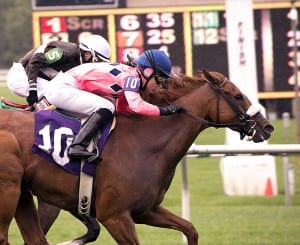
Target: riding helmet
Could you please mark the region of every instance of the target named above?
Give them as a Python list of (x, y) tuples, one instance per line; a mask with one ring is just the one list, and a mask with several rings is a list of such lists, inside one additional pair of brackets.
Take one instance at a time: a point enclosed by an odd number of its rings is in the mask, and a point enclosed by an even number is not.
[(84, 51), (89, 52), (92, 54), (93, 60), (94, 61), (100, 60), (108, 62), (111, 60), (109, 60), (111, 53), (111, 49), (110, 45), (106, 39), (99, 35), (90, 35), (86, 37), (79, 45), (80, 50)]
[(154, 69), (154, 71), (159, 73), (167, 77), (171, 77), (171, 69), (172, 67), (171, 62), (169, 58), (166, 54), (165, 52), (155, 49), (151, 49), (153, 50), (147, 50), (142, 53), (137, 59), (136, 62), (140, 67), (145, 68), (150, 68)]

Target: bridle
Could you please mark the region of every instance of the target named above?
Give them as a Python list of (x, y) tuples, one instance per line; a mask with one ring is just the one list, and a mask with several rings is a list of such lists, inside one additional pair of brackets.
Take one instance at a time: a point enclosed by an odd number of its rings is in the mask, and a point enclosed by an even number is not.
[[(235, 102), (232, 97), (227, 94), (223, 91), (223, 88), (224, 84), (229, 80), (226, 78), (221, 82), (223, 83), (217, 84), (213, 83), (208, 80), (205, 81), (210, 85), (210, 86), (216, 94), (217, 98), (217, 107), (216, 114), (217, 122), (212, 122), (199, 117), (194, 115), (193, 116), (199, 119), (206, 124), (210, 126), (212, 126), (216, 128), (234, 127), (238, 127), (240, 130), (240, 139), (242, 140), (246, 136), (248, 136), (253, 137), (255, 133), (255, 128), (257, 124), (252, 118), (255, 115), (261, 111), (261, 106), (258, 104), (252, 104), (248, 109), (246, 113), (243, 113)], [(219, 123), (219, 118), (220, 96), (222, 96), (228, 104), (237, 114), (239, 116), (240, 122), (236, 123)]]

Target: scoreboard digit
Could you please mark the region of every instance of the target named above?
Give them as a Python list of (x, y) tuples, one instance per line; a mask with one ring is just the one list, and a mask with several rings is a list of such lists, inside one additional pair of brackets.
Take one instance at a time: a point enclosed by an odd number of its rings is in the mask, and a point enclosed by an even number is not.
[(116, 37), (117, 57), (117, 61), (122, 63), (127, 61), (127, 54), (133, 57), (137, 57), (143, 50), (144, 42), (143, 32), (141, 22), (141, 16), (136, 14), (130, 14), (126, 15), (118, 15), (115, 17), (116, 27), (117, 25), (116, 32)]
[(47, 43), (47, 42), (59, 40), (64, 41), (69, 41), (69, 36), (67, 32), (67, 28), (66, 21), (64, 17), (42, 17), (41, 19), (40, 17), (41, 35), (41, 42), (43, 43)]
[(127, 60), (126, 55), (129, 54), (135, 58), (145, 50), (150, 49), (158, 49), (164, 51), (169, 55), (173, 65), (173, 70), (180, 72), (185, 72), (184, 38), (183, 35), (183, 20), (182, 13), (176, 13), (166, 12), (164, 13), (154, 13), (136, 14), (116, 15), (115, 19), (116, 23), (116, 34), (117, 60), (120, 62), (124, 62)]
[(185, 73), (185, 61), (183, 27), (183, 13), (178, 13), (166, 12), (164, 13), (150, 13), (143, 16), (145, 24), (145, 29), (144, 38), (145, 42), (144, 49), (159, 49), (166, 52), (169, 56), (172, 62), (173, 67), (172, 68), (174, 72), (180, 72)]
[(40, 27), (40, 43), (46, 43), (52, 41), (58, 41), (56, 40), (67, 41), (77, 43), (85, 36), (92, 34), (99, 34), (108, 39), (107, 16), (54, 16), (52, 17), (39, 17)]
[(226, 28), (225, 11), (215, 11), (202, 11), (192, 12), (190, 16), (191, 20), (192, 43), (193, 57), (193, 71), (196, 71), (202, 68), (205, 68), (209, 70), (216, 70), (228, 76), (227, 46), (226, 39)]

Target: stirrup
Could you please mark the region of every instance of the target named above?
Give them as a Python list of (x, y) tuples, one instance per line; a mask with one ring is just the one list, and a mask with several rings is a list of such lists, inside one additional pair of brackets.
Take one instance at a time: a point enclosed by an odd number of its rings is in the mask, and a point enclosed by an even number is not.
[(71, 159), (76, 159), (89, 158), (94, 156), (95, 154), (92, 152), (87, 151), (85, 147), (78, 145), (74, 145), (69, 148), (68, 155)]
[(97, 159), (98, 157), (99, 159), (99, 151), (98, 147), (95, 147), (96, 151), (95, 155), (88, 158), (87, 161), (90, 162), (91, 162)]
[(87, 151), (88, 150), (84, 147), (80, 145), (74, 145), (72, 148), (72, 146), (69, 148), (68, 155), (71, 159), (87, 159), (88, 162), (94, 161), (99, 155), (98, 149), (96, 146), (96, 153)]

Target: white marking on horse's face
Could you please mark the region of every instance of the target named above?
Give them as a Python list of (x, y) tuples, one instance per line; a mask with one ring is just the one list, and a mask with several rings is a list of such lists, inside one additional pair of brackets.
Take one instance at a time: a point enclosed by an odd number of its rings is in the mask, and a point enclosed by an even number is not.
[(257, 104), (252, 104), (248, 109), (246, 113), (247, 114), (251, 117), (255, 115), (260, 112), (261, 112), (262, 108), (260, 104), (256, 103)]

